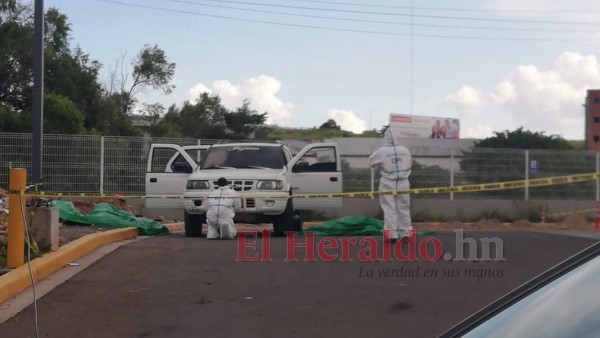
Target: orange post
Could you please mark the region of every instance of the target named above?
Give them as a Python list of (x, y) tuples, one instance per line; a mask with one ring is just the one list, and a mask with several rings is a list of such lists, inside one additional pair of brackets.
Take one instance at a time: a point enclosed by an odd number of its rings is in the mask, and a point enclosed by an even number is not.
[(26, 179), (27, 173), (26, 169), (20, 168), (14, 168), (10, 170), (9, 179), (9, 203), (10, 211), (8, 221), (7, 265), (7, 267), (12, 269), (21, 266), (25, 263), (24, 259), (25, 241), (25, 221), (22, 213), (21, 208), (25, 209), (25, 197)]

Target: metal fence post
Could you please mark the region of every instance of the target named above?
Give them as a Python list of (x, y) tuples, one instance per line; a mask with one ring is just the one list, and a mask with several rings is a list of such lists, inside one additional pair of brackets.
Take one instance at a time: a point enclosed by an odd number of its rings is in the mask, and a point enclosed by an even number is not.
[(104, 136), (101, 136), (100, 145), (100, 194), (104, 194), (104, 152), (105, 148), (104, 141)]
[[(454, 148), (451, 149), (450, 158), (450, 162), (451, 160), (450, 167), (450, 187), (454, 187)], [(450, 200), (454, 200), (454, 194), (451, 190), (450, 195)]]
[[(371, 168), (371, 172), (370, 183), (371, 193), (375, 192), (374, 191), (374, 187), (375, 187), (374, 183), (375, 179), (375, 169), (373, 168)], [(371, 195), (371, 199), (374, 199), (374, 195), (372, 193)]]
[(598, 173), (600, 173), (600, 152), (596, 152), (596, 202), (599, 202), (600, 200), (600, 181), (598, 178)]
[[(530, 180), (529, 179), (529, 150), (525, 150), (525, 180)], [(525, 186), (525, 201), (528, 201), (529, 199), (529, 182), (527, 181), (526, 185)]]
[[(200, 151), (196, 151), (197, 157), (197, 163), (200, 164), (201, 158), (201, 153)], [(197, 141), (197, 145), (199, 146), (202, 145), (201, 139), (198, 139)]]

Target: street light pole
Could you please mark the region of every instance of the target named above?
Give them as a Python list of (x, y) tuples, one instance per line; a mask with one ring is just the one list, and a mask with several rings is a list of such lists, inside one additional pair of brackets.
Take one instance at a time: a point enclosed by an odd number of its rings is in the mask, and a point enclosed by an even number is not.
[(33, 76), (34, 80), (32, 114), (32, 157), (31, 161), (32, 171), (32, 179), (33, 183), (42, 183), (43, 143), (43, 104), (44, 82), (44, 7), (43, 0), (35, 0), (34, 15), (34, 35)]

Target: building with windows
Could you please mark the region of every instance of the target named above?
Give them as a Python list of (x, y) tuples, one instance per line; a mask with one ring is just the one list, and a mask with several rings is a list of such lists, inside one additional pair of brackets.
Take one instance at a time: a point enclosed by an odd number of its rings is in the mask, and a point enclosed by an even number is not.
[(600, 151), (600, 90), (596, 89), (594, 90), (588, 90), (584, 106), (585, 110), (585, 141), (586, 149), (594, 151)]

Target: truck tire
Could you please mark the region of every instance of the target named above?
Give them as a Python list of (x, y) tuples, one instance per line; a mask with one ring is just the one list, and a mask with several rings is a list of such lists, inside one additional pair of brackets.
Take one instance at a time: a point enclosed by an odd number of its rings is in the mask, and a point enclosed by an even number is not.
[(184, 219), (185, 235), (188, 237), (202, 237), (202, 226), (204, 222), (205, 224), (206, 219), (206, 215), (191, 214), (184, 210)]
[(293, 221), (293, 231), (300, 232), (304, 231), (303, 230), (303, 223), (304, 221), (302, 211), (298, 211), (300, 210), (294, 212)]
[(283, 213), (277, 216), (276, 217), (273, 223), (274, 236), (279, 237), (285, 236), (285, 231), (294, 231), (294, 216), (293, 203), (291, 197), (287, 203), (286, 208)]

